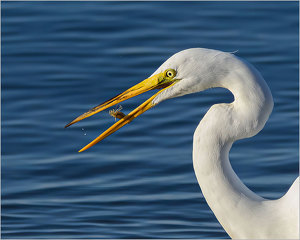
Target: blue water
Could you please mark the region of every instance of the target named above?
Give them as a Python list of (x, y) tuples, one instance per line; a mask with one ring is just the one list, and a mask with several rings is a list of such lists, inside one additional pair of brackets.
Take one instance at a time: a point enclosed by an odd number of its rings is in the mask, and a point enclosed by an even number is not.
[[(192, 135), (199, 121), (212, 104), (232, 101), (232, 95), (224, 89), (215, 89), (167, 101), (150, 110), (127, 126), (87, 151), (79, 154), (77, 150), (87, 144), (113, 123), (114, 119), (105, 111), (64, 130), (64, 125), (82, 113), (148, 77), (155, 69), (171, 55), (186, 48), (199, 47), (217, 49), (230, 52), (238, 50), (237, 55), (248, 60), (261, 72), (271, 89), (275, 103), (273, 112), (266, 126), (257, 136), (235, 143), (230, 154), (232, 165), (238, 175), (247, 186), (261, 196), (272, 199), (282, 196), (298, 174), (298, 133), (299, 61), (298, 2), (292, 2), (2, 2), (2, 229), (2, 238), (228, 238), (203, 198), (193, 170), (192, 161)], [(126, 101), (122, 105), (125, 113), (131, 111), (152, 93)]]

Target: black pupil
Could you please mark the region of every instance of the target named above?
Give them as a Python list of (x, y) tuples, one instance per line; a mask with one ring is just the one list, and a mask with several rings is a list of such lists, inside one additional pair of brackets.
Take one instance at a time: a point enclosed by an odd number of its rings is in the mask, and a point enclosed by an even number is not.
[(172, 75), (172, 73), (170, 72), (168, 72), (168, 76), (171, 77)]

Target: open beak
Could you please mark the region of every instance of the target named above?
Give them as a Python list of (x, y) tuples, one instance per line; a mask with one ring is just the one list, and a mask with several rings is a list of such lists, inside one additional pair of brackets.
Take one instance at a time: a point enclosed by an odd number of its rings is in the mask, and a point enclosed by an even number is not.
[(176, 81), (175, 79), (169, 80), (171, 79), (166, 79), (164, 73), (162, 72), (151, 77), (141, 82), (118, 95), (95, 107), (91, 109), (87, 112), (81, 115), (65, 126), (65, 128), (73, 124), (104, 110), (123, 101), (153, 89), (163, 88), (127, 115), (122, 118), (101, 134), (95, 139), (87, 145), (78, 151), (80, 152), (84, 151), (96, 144), (119, 129), (125, 125), (129, 123), (134, 119), (155, 105), (151, 101), (161, 92), (175, 83)]

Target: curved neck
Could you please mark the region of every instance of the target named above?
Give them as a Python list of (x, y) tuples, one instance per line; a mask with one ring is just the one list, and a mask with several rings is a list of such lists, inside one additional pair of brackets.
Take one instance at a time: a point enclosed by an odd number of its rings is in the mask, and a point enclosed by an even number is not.
[[(252, 66), (248, 65), (229, 75), (224, 79), (214, 84), (214, 87), (225, 87), (233, 93), (235, 100), (229, 104), (218, 104), (211, 107), (198, 126), (194, 134), (193, 155), (193, 162), (196, 175), (203, 194), (207, 202), (221, 224), (228, 234), (234, 238), (243, 238), (242, 228), (249, 232), (248, 225), (252, 218), (245, 218), (245, 214), (252, 215), (256, 210), (257, 203), (265, 200), (255, 194), (244, 185), (232, 169), (229, 159), (229, 152), (234, 140), (250, 137), (256, 134), (262, 129), (272, 110), (273, 106), (272, 96), (268, 87), (258, 72)], [(251, 237), (251, 232), (246, 234)], [(249, 206), (254, 206), (250, 210)]]

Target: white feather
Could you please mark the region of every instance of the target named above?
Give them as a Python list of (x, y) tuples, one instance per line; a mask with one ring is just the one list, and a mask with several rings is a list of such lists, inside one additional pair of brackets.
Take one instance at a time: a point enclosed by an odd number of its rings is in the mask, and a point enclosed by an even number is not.
[(233, 142), (239, 139), (251, 137), (255, 135), (263, 128), (273, 109), (273, 100), (270, 90), (259, 72), (251, 65), (245, 61), (229, 53), (213, 50), (196, 48), (182, 51), (172, 56), (155, 71), (153, 75), (161, 72), (169, 68), (175, 69), (177, 73), (176, 78), (181, 80), (177, 83), (160, 94), (153, 100), (154, 105), (167, 99), (205, 90), (209, 88), (218, 87), (227, 88), (234, 96), (234, 101), (229, 104), (217, 104), (211, 107), (199, 124), (194, 134), (193, 151), (193, 163), (196, 176), (206, 201), (223, 227), (231, 238), (244, 239), (299, 239), (299, 176), (287, 193), (281, 198), (277, 200), (267, 200), (257, 195), (245, 186), (232, 169), (228, 156)]

